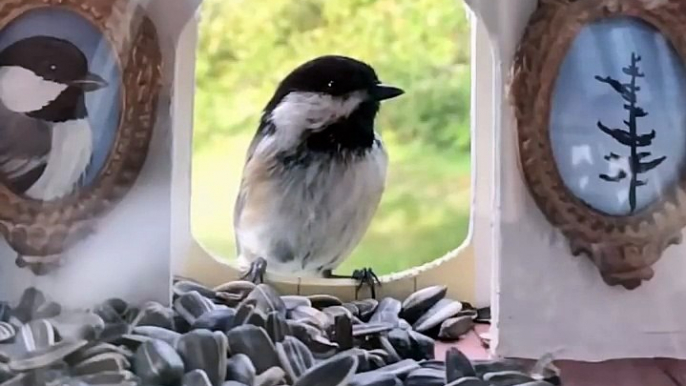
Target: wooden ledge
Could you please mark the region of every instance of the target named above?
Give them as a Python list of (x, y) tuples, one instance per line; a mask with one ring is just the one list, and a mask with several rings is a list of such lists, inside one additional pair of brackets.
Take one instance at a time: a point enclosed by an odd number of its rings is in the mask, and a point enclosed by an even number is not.
[[(454, 299), (473, 303), (475, 294), (475, 266), (471, 236), (462, 245), (444, 256), (429, 263), (400, 272), (379, 277), (382, 284), (377, 290), (377, 299), (390, 296), (401, 300), (418, 289), (434, 285), (446, 285), (448, 289), (447, 296)], [(230, 281), (240, 278), (240, 273), (235, 267), (203, 248), (197, 241), (193, 239), (191, 247), (184, 259), (179, 275), (190, 278), (209, 286), (215, 286)], [(319, 294), (328, 294), (336, 296), (345, 301), (356, 300), (355, 281), (347, 279), (313, 279), (267, 274), (264, 280), (284, 294), (304, 295)], [(357, 297), (364, 298), (371, 296), (367, 287), (361, 289)]]

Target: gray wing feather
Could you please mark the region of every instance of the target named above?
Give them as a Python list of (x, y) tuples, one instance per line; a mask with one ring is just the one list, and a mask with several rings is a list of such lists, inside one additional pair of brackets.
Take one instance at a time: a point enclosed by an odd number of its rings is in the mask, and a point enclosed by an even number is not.
[[(243, 175), (241, 181), (238, 194), (235, 202), (233, 218), (234, 232), (236, 232), (239, 226), (239, 222), (241, 214), (247, 200), (247, 192), (245, 188), (245, 175)], [(254, 152), (257, 146), (265, 136), (265, 132), (274, 128), (272, 127), (266, 128), (265, 125), (272, 125), (271, 123), (267, 123), (264, 121), (256, 134), (253, 138), (248, 148), (244, 168), (249, 164), (253, 157)], [(235, 240), (238, 256), (241, 252), (241, 248), (239, 239), (236, 235)]]
[(0, 175), (11, 184), (15, 183), (33, 172), (45, 166), (51, 146), (50, 124), (46, 122), (29, 117), (23, 114), (15, 113), (8, 110), (0, 104)]

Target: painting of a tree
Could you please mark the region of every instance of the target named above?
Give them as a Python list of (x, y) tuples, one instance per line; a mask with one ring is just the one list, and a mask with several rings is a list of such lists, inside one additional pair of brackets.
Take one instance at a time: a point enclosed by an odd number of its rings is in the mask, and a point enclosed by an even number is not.
[[(623, 83), (609, 76), (603, 77), (595, 75), (595, 79), (612, 87), (625, 101), (623, 107), (628, 113), (628, 119), (622, 121), (628, 129), (611, 128), (598, 121), (598, 128), (604, 133), (610, 136), (629, 151), (629, 156), (622, 156), (612, 152), (604, 157), (606, 161), (619, 161), (626, 160), (621, 164), (628, 165), (628, 171), (623, 168), (613, 175), (600, 174), (600, 178), (606, 181), (618, 183), (630, 177), (628, 195), (631, 214), (636, 210), (636, 198), (638, 187), (646, 185), (648, 180), (638, 178), (643, 174), (657, 167), (665, 160), (666, 156), (659, 157), (652, 160), (647, 159), (653, 155), (646, 148), (650, 146), (657, 135), (653, 129), (649, 133), (639, 134), (638, 129), (638, 119), (648, 116), (648, 112), (638, 105), (638, 94), (641, 89), (637, 84), (637, 80), (646, 76), (641, 72), (638, 65), (642, 57), (632, 52), (630, 66), (622, 68), (622, 72), (629, 77), (629, 83)], [(646, 151), (638, 151), (642, 148)]]

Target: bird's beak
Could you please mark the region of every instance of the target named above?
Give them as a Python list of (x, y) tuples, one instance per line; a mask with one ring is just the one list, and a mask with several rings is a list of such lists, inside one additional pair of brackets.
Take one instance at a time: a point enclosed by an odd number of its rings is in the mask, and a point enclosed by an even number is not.
[(394, 98), (404, 94), (404, 90), (393, 86), (382, 84), (378, 84), (373, 88), (371, 93), (373, 98), (378, 101), (380, 101)]
[(108, 86), (108, 83), (100, 76), (95, 74), (89, 73), (86, 77), (71, 82), (70, 85), (71, 86), (79, 88), (86, 92), (90, 92), (98, 90)]

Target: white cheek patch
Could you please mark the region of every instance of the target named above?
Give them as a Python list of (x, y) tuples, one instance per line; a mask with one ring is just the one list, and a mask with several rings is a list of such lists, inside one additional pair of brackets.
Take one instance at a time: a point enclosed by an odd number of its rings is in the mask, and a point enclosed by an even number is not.
[(46, 80), (31, 71), (21, 67), (15, 66), (0, 67), (0, 102), (6, 107), (14, 112), (23, 113), (31, 112), (40, 110), (58, 97), (67, 87), (66, 85)]
[(277, 128), (293, 135), (299, 135), (304, 129), (315, 130), (324, 128), (325, 126), (350, 115), (366, 97), (365, 93), (361, 92), (357, 92), (341, 97), (334, 97), (326, 94), (306, 92), (292, 92), (285, 97), (273, 111), (270, 118)]

